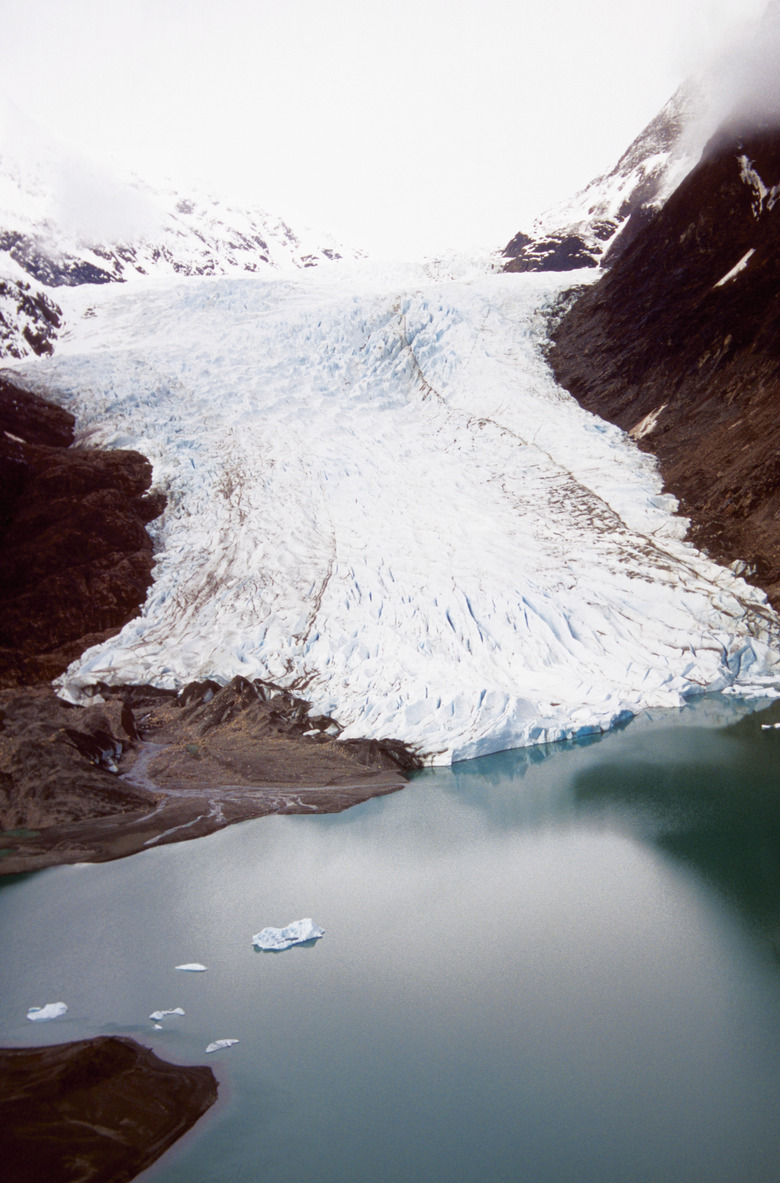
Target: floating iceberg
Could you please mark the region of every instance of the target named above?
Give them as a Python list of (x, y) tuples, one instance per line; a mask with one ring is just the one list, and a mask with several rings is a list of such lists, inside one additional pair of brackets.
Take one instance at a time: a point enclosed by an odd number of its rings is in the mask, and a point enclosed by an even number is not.
[(172, 1009), (158, 1010), (150, 1014), (149, 1018), (156, 1023), (158, 1023), (165, 1017), (171, 1015), (184, 1016), (185, 1012), (182, 1008), (178, 1007)]
[(187, 963), (175, 966), (176, 970), (191, 972), (206, 972), (206, 967), (199, 963)]
[(44, 1021), (54, 1019), (63, 1015), (68, 1011), (68, 1006), (63, 1001), (53, 1003), (49, 1003), (42, 1007), (31, 1007), (28, 1011), (26, 1017), (32, 1021)]
[(211, 1053), (220, 1050), (228, 1048), (240, 1041), (237, 1039), (220, 1039), (209, 1044), (205, 1049), (206, 1053)]
[(258, 949), (262, 950), (281, 951), (295, 945), (318, 939), (324, 935), (324, 929), (314, 924), (310, 917), (293, 922), (283, 928), (266, 927), (252, 937), (253, 944)]

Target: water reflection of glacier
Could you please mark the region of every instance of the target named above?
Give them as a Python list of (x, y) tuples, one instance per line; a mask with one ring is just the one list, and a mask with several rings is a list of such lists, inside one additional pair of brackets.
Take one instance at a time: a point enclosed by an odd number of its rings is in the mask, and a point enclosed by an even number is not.
[[(584, 739), (506, 752), (433, 772), (422, 771), (414, 779), (423, 786), (431, 775), (447, 794), (458, 797), (458, 802), (483, 814), (485, 824), (499, 828), (557, 828), (584, 823), (653, 845), (687, 867), (738, 905), (745, 918), (776, 945), (780, 937), (780, 732), (762, 730), (762, 724), (780, 720), (780, 709), (776, 702), (754, 703), (711, 694), (694, 700), (678, 711), (648, 712), (613, 732)], [(511, 781), (517, 791), (507, 795), (506, 784)]]

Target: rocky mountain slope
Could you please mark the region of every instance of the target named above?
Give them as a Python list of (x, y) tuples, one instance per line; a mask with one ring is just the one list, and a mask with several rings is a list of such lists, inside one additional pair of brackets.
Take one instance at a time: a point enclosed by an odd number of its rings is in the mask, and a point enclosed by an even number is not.
[(137, 452), (75, 447), (72, 415), (23, 389), (7, 377), (0, 377), (0, 606), (0, 686), (54, 678), (88, 645), (113, 633), (137, 613), (151, 580), (153, 546), (145, 527), (164, 507), (165, 497), (147, 494), (152, 474), (150, 463)]
[(698, 158), (699, 147), (690, 131), (702, 109), (703, 93), (698, 83), (690, 82), (681, 87), (633, 142), (610, 171), (597, 177), (573, 197), (557, 204), (538, 218), (530, 231), (517, 233), (503, 250), (506, 271), (565, 271), (611, 264), (650, 220)]
[(780, 607), (780, 323), (780, 133), (775, 127), (746, 124), (724, 126), (708, 145), (700, 163), (597, 284), (587, 289), (557, 327), (550, 359), (559, 380), (587, 408), (620, 425), (659, 458), (665, 483), (694, 521), (694, 538), (722, 561), (740, 561)]

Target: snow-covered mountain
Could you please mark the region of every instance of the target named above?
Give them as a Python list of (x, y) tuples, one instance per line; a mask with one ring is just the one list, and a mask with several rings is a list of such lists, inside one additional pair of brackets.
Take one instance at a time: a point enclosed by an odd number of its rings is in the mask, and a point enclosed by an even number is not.
[(127, 191), (141, 200), (152, 217), (149, 228), (114, 239), (93, 234), (86, 228), (80, 232), (61, 226), (50, 213), (37, 220), (15, 218), (0, 210), (4, 228), (0, 234), (0, 269), (10, 258), (34, 280), (52, 287), (125, 281), (137, 275), (223, 275), (238, 271), (259, 272), (269, 268), (310, 267), (342, 257), (335, 244), (323, 245), (310, 234), (298, 236), (285, 222), (262, 211), (242, 209), (211, 197), (192, 197), (135, 186)]
[(561, 201), (537, 218), (530, 232), (518, 232), (504, 249), (506, 271), (566, 271), (609, 264), (624, 250), (696, 163), (702, 146), (693, 131), (702, 112), (704, 97), (701, 84), (692, 81), (681, 87), (633, 142), (610, 171), (597, 177), (571, 198)]
[(105, 446), (139, 449), (154, 465), (154, 488), (168, 498), (157, 524), (154, 581), (142, 613), (117, 636), (83, 654), (62, 679), (62, 691), (76, 698), (96, 683), (148, 682), (172, 688), (198, 678), (260, 677), (290, 688), (344, 725), (343, 737), (400, 738), (431, 760), (445, 761), (600, 730), (647, 706), (677, 705), (690, 693), (733, 686), (766, 688), (780, 677), (779, 624), (761, 594), (681, 541), (686, 525), (663, 492), (654, 464), (623, 433), (586, 412), (554, 382), (543, 358), (545, 310), (569, 278), (494, 274), (433, 281), (423, 269), (388, 275), (344, 263), (340, 268), (264, 276), (200, 277), (62, 289), (68, 327), (53, 356), (15, 367), (21, 379), (74, 411), (82, 439)]
[[(353, 253), (320, 232), (293, 230), (285, 221), (258, 208), (247, 208), (204, 194), (155, 189), (137, 181), (121, 181), (52, 141), (7, 102), (0, 106), (0, 356), (17, 357), (50, 351), (60, 328), (61, 314), (55, 289), (82, 284), (102, 284), (148, 276), (213, 275), (309, 268)], [(20, 140), (33, 139), (35, 151)]]

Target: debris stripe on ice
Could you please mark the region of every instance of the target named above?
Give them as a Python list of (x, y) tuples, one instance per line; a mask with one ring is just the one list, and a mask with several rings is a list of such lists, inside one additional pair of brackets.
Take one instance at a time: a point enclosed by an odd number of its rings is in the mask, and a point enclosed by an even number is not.
[(28, 381), (55, 394), (73, 411), (88, 443), (136, 448), (153, 460), (155, 485), (168, 495), (167, 511), (156, 525), (156, 577), (142, 614), (106, 643), (87, 651), (61, 679), (61, 693), (74, 698), (96, 681), (177, 686), (196, 678), (262, 677), (291, 687), (345, 724), (344, 736), (392, 737), (406, 741), (432, 761), (443, 762), (599, 730), (647, 706), (678, 706), (686, 694), (778, 675), (778, 624), (761, 594), (681, 541), (686, 525), (662, 491), (655, 464), (621, 432), (584, 411), (554, 381), (541, 353), (541, 307), (573, 277), (488, 275), (455, 284), (411, 272), (402, 283), (348, 269), (345, 278), (228, 279), (160, 282), (129, 291), (67, 293), (72, 309), (89, 298), (98, 315), (78, 321), (57, 355), (21, 366)]

